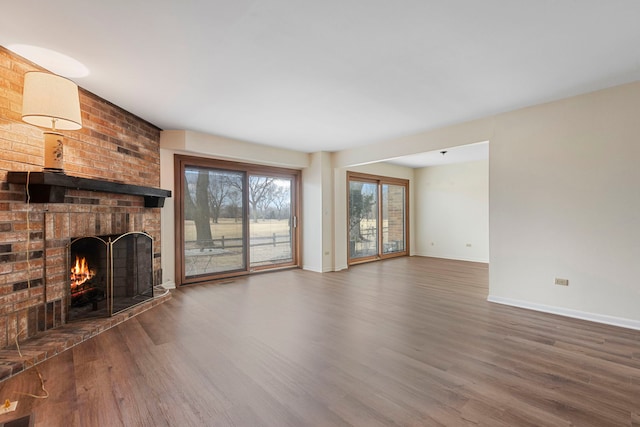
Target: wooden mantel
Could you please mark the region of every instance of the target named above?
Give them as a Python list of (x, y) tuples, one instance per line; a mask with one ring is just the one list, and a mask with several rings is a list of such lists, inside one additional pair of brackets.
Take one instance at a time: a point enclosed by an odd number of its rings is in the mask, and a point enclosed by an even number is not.
[(63, 203), (66, 189), (72, 189), (142, 196), (144, 197), (144, 206), (150, 208), (163, 207), (165, 198), (171, 197), (171, 191), (155, 188), (87, 178), (75, 177), (63, 173), (47, 172), (24, 172), (10, 171), (7, 175), (7, 183), (29, 185), (30, 201), (36, 203)]

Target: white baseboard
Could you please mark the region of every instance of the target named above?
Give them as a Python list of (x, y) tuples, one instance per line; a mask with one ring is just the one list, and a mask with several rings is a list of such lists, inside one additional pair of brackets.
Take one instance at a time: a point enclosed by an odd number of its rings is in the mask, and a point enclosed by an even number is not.
[(411, 256), (431, 257), (432, 258), (448, 259), (462, 261), (475, 262), (480, 263), (484, 263), (488, 264), (490, 260), (483, 258), (468, 257), (454, 256), (446, 256), (441, 254), (421, 253), (416, 253)]
[(176, 284), (175, 281), (171, 280), (169, 280), (164, 282), (160, 285), (166, 289), (174, 289), (176, 288)]
[(593, 313), (553, 306), (544, 305), (525, 301), (489, 295), (487, 301), (495, 303), (517, 307), (579, 319), (631, 329), (640, 330), (640, 321)]
[(337, 271), (330, 267), (323, 267), (322, 269), (318, 269), (318, 268), (305, 265), (304, 266), (303, 264), (302, 269), (306, 271), (310, 271), (320, 273), (324, 273)]

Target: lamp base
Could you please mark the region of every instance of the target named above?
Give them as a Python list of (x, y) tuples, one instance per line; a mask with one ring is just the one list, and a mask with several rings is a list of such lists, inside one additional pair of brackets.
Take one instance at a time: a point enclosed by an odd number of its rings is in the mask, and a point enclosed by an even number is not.
[(63, 173), (63, 135), (56, 132), (44, 132), (44, 170), (52, 172)]

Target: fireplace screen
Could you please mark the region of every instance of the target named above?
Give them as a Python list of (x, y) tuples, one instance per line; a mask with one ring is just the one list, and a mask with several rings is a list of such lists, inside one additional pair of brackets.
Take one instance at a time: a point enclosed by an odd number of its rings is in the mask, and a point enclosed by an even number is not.
[(131, 232), (119, 235), (81, 237), (72, 240), (69, 246), (69, 290), (68, 321), (93, 317), (109, 317), (153, 297), (153, 238), (145, 232)]

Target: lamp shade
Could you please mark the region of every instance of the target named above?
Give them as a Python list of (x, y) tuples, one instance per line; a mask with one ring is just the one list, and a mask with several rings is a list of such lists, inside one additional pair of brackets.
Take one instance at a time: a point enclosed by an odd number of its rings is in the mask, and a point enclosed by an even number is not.
[(24, 85), (22, 115), (22, 120), (32, 125), (59, 130), (77, 130), (82, 128), (81, 114), (79, 101), (78, 88), (75, 83), (67, 79), (53, 74), (42, 72), (27, 72), (24, 78)]

